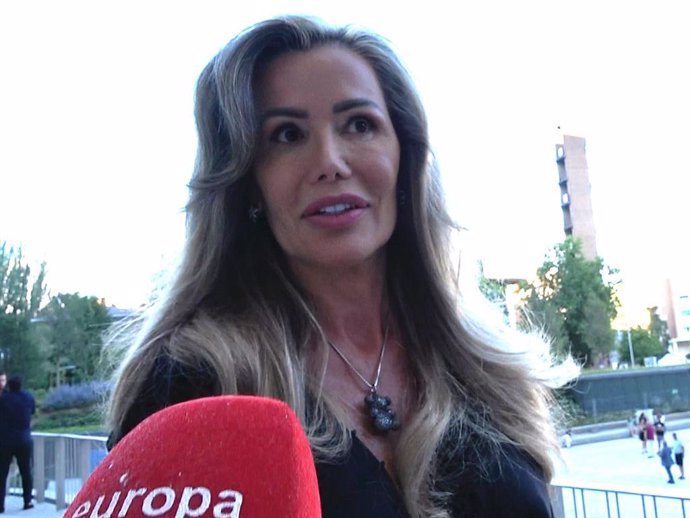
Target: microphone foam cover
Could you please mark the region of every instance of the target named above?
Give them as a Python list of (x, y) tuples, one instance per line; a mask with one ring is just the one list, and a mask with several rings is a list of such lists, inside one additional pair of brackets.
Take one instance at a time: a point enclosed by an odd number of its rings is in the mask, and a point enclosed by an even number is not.
[(249, 396), (221, 396), (194, 400), (165, 408), (143, 421), (122, 439), (101, 462), (85, 483), (62, 518), (206, 517), (211, 518), (321, 518), (316, 471), (310, 447), (299, 420), (285, 403), (272, 399)]

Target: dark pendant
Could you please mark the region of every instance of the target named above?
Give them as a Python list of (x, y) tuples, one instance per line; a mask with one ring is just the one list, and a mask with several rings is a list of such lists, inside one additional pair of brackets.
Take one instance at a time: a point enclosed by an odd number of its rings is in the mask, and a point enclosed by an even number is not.
[(369, 410), (369, 413), (372, 418), (374, 427), (377, 431), (383, 432), (387, 432), (391, 430), (396, 430), (401, 426), (394, 412), (390, 407), (391, 401), (389, 397), (379, 395), (374, 388), (370, 393), (366, 396), (364, 400)]

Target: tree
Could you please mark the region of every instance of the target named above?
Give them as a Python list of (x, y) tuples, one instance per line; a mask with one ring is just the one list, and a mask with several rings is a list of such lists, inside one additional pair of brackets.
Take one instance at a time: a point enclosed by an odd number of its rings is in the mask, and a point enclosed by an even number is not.
[(74, 381), (89, 381), (98, 377), (99, 365), (103, 344), (102, 335), (112, 321), (106, 307), (94, 296), (85, 297), (78, 294), (60, 294), (51, 298), (47, 305), (40, 312), (37, 321), (38, 331), (48, 355), (52, 380), (51, 384), (58, 385), (73, 374)]
[(537, 281), (532, 285), (523, 285), (524, 299), (526, 303), (524, 310), (525, 319), (542, 323), (548, 323), (551, 329), (547, 329), (556, 343), (558, 353), (565, 346), (575, 358), (591, 363), (596, 356), (607, 355), (613, 347), (614, 335), (611, 329), (610, 323), (617, 313), (618, 301), (614, 288), (616, 284), (612, 280), (617, 271), (604, 265), (602, 259), (588, 260), (582, 254), (580, 241), (569, 236), (564, 242), (555, 246), (537, 272)]
[[(630, 330), (630, 337), (635, 358), (635, 363), (639, 365), (644, 365), (644, 357), (659, 356), (666, 352), (666, 348), (650, 330), (639, 327)], [(618, 347), (621, 362), (630, 362), (630, 354), (627, 333), (624, 333)]]
[(45, 279), (45, 264), (41, 264), (38, 274), (32, 278), (31, 268), (25, 263), (21, 247), (14, 247), (1, 240), (0, 245), (0, 367), (6, 371), (23, 375), (30, 385), (40, 384), (42, 375), (40, 371), (41, 361), (41, 352), (31, 332), (31, 320), (37, 313), (46, 292)]
[(483, 262), (480, 261), (478, 267), (479, 273), (478, 286), (480, 291), (485, 298), (491, 302), (498, 305), (505, 305), (505, 286), (501, 281), (485, 277)]
[(615, 337), (615, 332), (611, 327), (611, 320), (613, 317), (609, 314), (606, 302), (592, 294), (588, 294), (583, 311), (583, 324), (580, 328), (582, 341), (590, 347), (592, 360), (596, 360), (608, 362), (609, 353), (614, 349)]
[(649, 330), (652, 336), (656, 338), (662, 346), (665, 352), (671, 343), (671, 338), (666, 321), (661, 319), (658, 313), (658, 307), (656, 306), (646, 308), (650, 318)]
[(519, 326), (522, 329), (539, 329), (550, 338), (551, 344), (552, 352), (559, 356), (563, 356), (570, 352), (569, 340), (564, 325), (563, 318), (558, 307), (549, 300), (539, 297), (537, 291), (526, 287), (527, 285), (523, 283), (522, 286), (523, 293), (525, 290), (529, 291), (525, 304), (521, 309), (521, 316)]

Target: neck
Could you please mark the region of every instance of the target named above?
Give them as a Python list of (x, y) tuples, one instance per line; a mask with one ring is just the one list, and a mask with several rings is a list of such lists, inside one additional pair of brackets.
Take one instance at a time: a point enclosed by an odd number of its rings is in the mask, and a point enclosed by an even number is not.
[(345, 350), (357, 349), (366, 354), (378, 354), (385, 327), (384, 319), (387, 312), (385, 277), (385, 258), (382, 253), (379, 258), (353, 268), (330, 269), (297, 265), (291, 265), (293, 273), (300, 284), (308, 293), (317, 311), (317, 317), (328, 338)]

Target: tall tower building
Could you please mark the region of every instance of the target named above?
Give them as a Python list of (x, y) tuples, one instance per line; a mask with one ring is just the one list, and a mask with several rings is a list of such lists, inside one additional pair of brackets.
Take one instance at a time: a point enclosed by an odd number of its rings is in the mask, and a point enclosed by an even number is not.
[(563, 135), (563, 144), (556, 144), (556, 160), (558, 169), (564, 227), (565, 234), (579, 239), (582, 244), (582, 251), (585, 258), (592, 260), (597, 257), (596, 239), (591, 198), (591, 186), (589, 181), (585, 139), (580, 137)]

